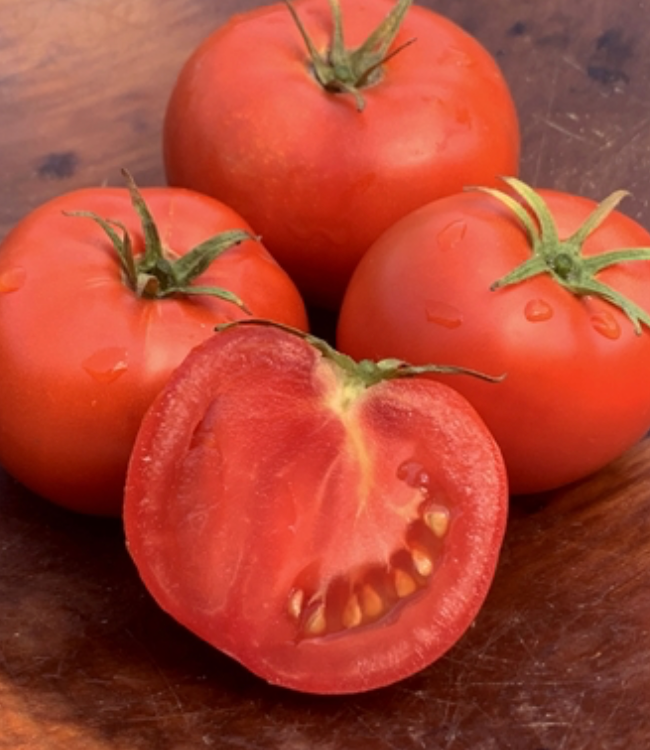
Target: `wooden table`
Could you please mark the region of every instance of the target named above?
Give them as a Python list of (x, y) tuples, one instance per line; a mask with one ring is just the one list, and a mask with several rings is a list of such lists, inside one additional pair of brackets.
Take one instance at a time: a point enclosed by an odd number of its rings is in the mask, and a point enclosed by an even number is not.
[[(317, 698), (270, 688), (188, 634), (158, 610), (144, 590), (125, 551), (120, 523), (70, 515), (30, 495), (0, 471), (0, 748), (8, 750), (236, 750), (639, 750), (650, 747), (650, 442), (646, 441), (591, 479), (561, 491), (515, 503), (500, 567), (490, 597), (474, 626), (446, 657), (414, 678), (375, 693), (345, 698)], [(83, 185), (120, 184), (119, 167), (127, 166), (142, 185), (163, 182), (159, 126), (175, 72), (196, 43), (231, 13), (260, 4), (257, 0), (4, 0), (0, 4), (0, 239), (27, 211), (54, 195)], [(601, 198), (618, 187), (633, 192), (623, 210), (650, 225), (650, 9), (643, 0), (547, 0), (533, 4), (522, 0), (425, 0), (475, 34), (495, 55), (512, 87), (521, 116), (524, 141), (522, 175), (528, 181)]]

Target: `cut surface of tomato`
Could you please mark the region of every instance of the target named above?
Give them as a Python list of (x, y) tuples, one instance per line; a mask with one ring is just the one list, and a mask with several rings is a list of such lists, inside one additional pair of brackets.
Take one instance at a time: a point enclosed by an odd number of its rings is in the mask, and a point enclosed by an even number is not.
[(273, 326), (251, 324), (228, 327), (194, 350), (174, 374), (145, 417), (132, 456), (126, 488), (125, 518), (128, 547), (146, 587), (164, 610), (189, 629), (269, 682), (309, 693), (350, 693), (385, 686), (421, 670), (448, 650), (472, 623), (492, 583), (506, 519), (507, 491), (503, 461), (494, 440), (468, 403), (451, 388), (425, 378), (383, 379), (370, 384), (301, 337)]

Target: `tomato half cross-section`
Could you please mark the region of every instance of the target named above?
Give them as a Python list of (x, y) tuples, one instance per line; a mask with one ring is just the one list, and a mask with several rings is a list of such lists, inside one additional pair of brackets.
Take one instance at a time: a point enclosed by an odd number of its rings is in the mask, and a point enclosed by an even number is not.
[(125, 497), (125, 526), (129, 550), (146, 587), (164, 610), (197, 635), (271, 683), (301, 691), (326, 694), (365, 691), (392, 683), (425, 668), (455, 644), (478, 614), (493, 579), (507, 516), (507, 486), (503, 461), (494, 440), (464, 397), (397, 361), (354, 363), (317, 339), (255, 321), (228, 326), (191, 353), (172, 376), (144, 418), (131, 459)]
[(19, 481), (43, 497), (74, 510), (101, 515), (120, 515), (128, 460), (141, 417), (169, 375), (193, 347), (213, 334), (215, 325), (253, 314), (303, 328), (307, 325), (304, 304), (294, 284), (256, 239), (251, 228), (235, 211), (215, 200), (186, 190), (165, 188), (137, 188), (130, 177), (129, 188), (89, 188), (59, 196), (27, 215), (6, 238), (0, 248), (0, 464)]
[(406, 0), (286, 0), (238, 14), (208, 36), (183, 65), (169, 100), (164, 125), (164, 159), (169, 183), (198, 190), (230, 204), (256, 228), (268, 248), (296, 282), (308, 304), (336, 310), (354, 266), (371, 243), (397, 219), (426, 202), (474, 184), (493, 184), (499, 175), (512, 175), (518, 172), (520, 141), (518, 119), (510, 89), (495, 60), (479, 41), (444, 16)]

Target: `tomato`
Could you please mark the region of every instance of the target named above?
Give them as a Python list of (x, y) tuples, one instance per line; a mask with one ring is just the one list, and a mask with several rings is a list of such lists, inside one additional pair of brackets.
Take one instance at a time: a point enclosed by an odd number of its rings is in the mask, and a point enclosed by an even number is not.
[[(244, 241), (227, 249), (182, 292), (173, 292), (165, 298), (147, 295), (147, 288), (162, 286), (163, 272), (154, 268), (150, 274), (138, 273), (139, 293), (132, 290), (125, 279), (127, 262), (122, 263), (104, 228), (88, 217), (64, 215), (79, 209), (120, 223), (132, 241), (136, 264), (142, 262), (144, 254), (143, 228), (127, 188), (82, 189), (53, 199), (22, 219), (0, 246), (0, 465), (37, 494), (73, 510), (105, 515), (120, 514), (128, 458), (142, 416), (159, 389), (189, 350), (212, 334), (216, 324), (248, 315), (228, 297), (230, 293), (239, 297), (251, 313), (306, 328), (305, 307), (294, 285), (260, 243), (246, 239), (252, 230), (236, 212), (213, 199), (180, 189), (145, 188), (141, 192), (157, 225), (164, 251), (161, 263), (190, 257), (188, 251), (214, 235), (238, 229)], [(221, 287), (225, 299), (208, 293), (212, 287)], [(121, 236), (123, 229), (117, 224), (106, 224)]]
[(278, 328), (239, 322), (196, 348), (174, 373), (145, 416), (132, 454), (125, 495), (125, 524), (128, 547), (146, 587), (161, 606), (187, 628), (271, 683), (307, 692), (344, 693), (368, 690), (397, 681), (427, 666), (455, 643), (474, 619), (492, 581), (506, 521), (507, 491), (503, 461), (491, 436), (468, 403), (451, 388), (424, 378), (395, 379), (402, 369), (393, 363), (365, 370), (332, 351)]
[[(372, 241), (399, 218), (422, 204), (472, 184), (493, 184), (497, 175), (517, 174), (520, 142), (517, 116), (508, 85), (492, 57), (479, 42), (448, 19), (406, 0), (297, 0), (293, 3), (275, 3), (237, 15), (206, 38), (181, 69), (169, 100), (164, 125), (164, 156), (168, 181), (215, 196), (236, 208), (260, 233), (270, 251), (295, 280), (309, 305), (337, 309), (352, 270)], [(376, 28), (381, 28), (388, 48), (357, 51)], [(291, 6), (314, 48), (312, 57), (290, 10)], [(382, 24), (402, 20), (393, 37)], [(341, 19), (333, 21), (331, 7), (340, 8)], [(347, 47), (343, 47), (335, 29), (343, 34)]]
[(650, 334), (647, 328), (650, 323), (650, 234), (637, 223), (613, 208), (622, 196), (618, 193), (596, 210), (593, 200), (554, 190), (538, 190), (545, 206), (520, 181), (510, 180), (518, 202), (505, 194), (469, 191), (436, 201), (396, 223), (370, 249), (352, 278), (338, 321), (337, 346), (354, 357), (400, 357), (415, 362), (436, 361), (472, 367), (492, 375), (506, 375), (497, 385), (460, 376), (452, 383), (474, 406), (498, 441), (505, 458), (511, 490), (514, 494), (544, 491), (583, 478), (610, 462), (642, 437), (650, 426)]

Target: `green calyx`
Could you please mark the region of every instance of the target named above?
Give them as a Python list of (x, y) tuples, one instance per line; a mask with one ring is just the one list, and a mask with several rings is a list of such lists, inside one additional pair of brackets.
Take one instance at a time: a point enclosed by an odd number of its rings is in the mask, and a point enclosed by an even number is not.
[(284, 0), (298, 28), (308, 50), (312, 69), (315, 77), (325, 90), (336, 93), (347, 93), (353, 95), (359, 112), (365, 108), (365, 102), (360, 90), (377, 82), (381, 77), (383, 64), (415, 40), (410, 40), (393, 50), (389, 50), (413, 0), (399, 0), (390, 12), (362, 45), (354, 49), (347, 49), (344, 42), (343, 21), (339, 0), (329, 0), (333, 18), (333, 36), (328, 50), (324, 53), (320, 52), (307, 32), (294, 7), (291, 0)]
[(621, 310), (629, 318), (637, 335), (642, 333), (642, 324), (650, 328), (650, 314), (619, 292), (596, 278), (597, 273), (610, 266), (631, 261), (650, 260), (650, 248), (622, 248), (587, 257), (582, 254), (583, 245), (587, 239), (607, 218), (629, 193), (617, 190), (598, 205), (579, 229), (567, 239), (560, 239), (550, 210), (539, 194), (526, 184), (515, 178), (502, 178), (521, 201), (502, 191), (490, 188), (473, 188), (489, 194), (509, 207), (523, 226), (528, 236), (532, 252), (532, 256), (492, 285), (493, 290), (514, 285), (541, 274), (548, 274), (559, 284), (576, 296), (591, 296), (603, 299)]
[(505, 375), (492, 376), (467, 368), (435, 364), (413, 365), (399, 359), (389, 358), (378, 361), (366, 359), (358, 361), (337, 350), (321, 338), (284, 324), (266, 319), (256, 318), (249, 318), (223, 324), (216, 327), (217, 332), (244, 325), (262, 325), (279, 329), (301, 338), (321, 353), (323, 357), (334, 363), (347, 377), (351, 381), (359, 385), (363, 389), (371, 387), (383, 381), (432, 374), (468, 375), (493, 383), (502, 381)]
[(245, 230), (236, 229), (223, 232), (201, 243), (182, 256), (175, 258), (165, 251), (156, 225), (146, 203), (129, 172), (122, 169), (133, 207), (140, 219), (144, 240), (144, 252), (135, 257), (131, 238), (125, 226), (119, 221), (103, 218), (92, 212), (86, 211), (68, 212), (69, 216), (90, 218), (102, 228), (110, 240), (118, 256), (125, 283), (141, 298), (158, 299), (188, 295), (206, 295), (216, 297), (236, 305), (246, 313), (251, 313), (242, 300), (235, 294), (223, 288), (197, 285), (193, 283), (216, 259), (228, 249), (245, 241), (258, 239)]

